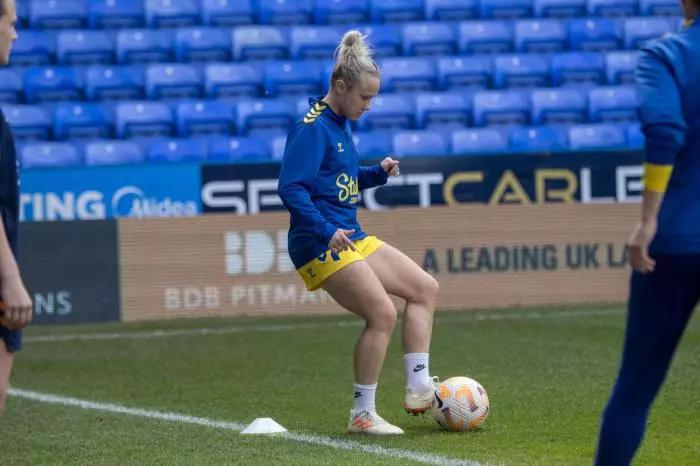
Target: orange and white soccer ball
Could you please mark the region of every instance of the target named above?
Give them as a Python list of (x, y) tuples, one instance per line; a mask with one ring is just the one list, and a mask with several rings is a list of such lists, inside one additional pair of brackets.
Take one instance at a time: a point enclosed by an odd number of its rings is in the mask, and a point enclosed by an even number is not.
[(438, 384), (435, 393), (435, 398), (432, 408), (433, 417), (442, 428), (452, 431), (465, 431), (477, 429), (484, 423), (490, 412), (490, 405), (488, 396), (484, 388), (476, 380), (461, 376), (450, 378)]

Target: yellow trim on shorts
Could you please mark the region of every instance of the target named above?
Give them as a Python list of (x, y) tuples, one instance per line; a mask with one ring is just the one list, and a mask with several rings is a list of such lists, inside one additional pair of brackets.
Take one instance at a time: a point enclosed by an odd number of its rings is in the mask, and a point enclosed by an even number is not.
[(312, 260), (297, 270), (309, 291), (314, 291), (320, 288), (325, 280), (341, 269), (352, 263), (363, 260), (381, 247), (384, 243), (374, 236), (369, 236), (354, 242), (357, 251), (348, 250), (341, 252), (338, 256), (333, 256), (329, 249), (320, 256)]

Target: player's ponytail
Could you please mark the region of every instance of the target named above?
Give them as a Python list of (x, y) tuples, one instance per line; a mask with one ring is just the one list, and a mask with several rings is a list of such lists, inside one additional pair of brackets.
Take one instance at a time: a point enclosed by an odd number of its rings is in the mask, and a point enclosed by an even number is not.
[(335, 63), (331, 79), (331, 87), (333, 87), (338, 80), (343, 80), (350, 89), (360, 78), (362, 74), (379, 75), (378, 67), (372, 58), (372, 52), (365, 40), (365, 36), (356, 30), (346, 32), (335, 52)]

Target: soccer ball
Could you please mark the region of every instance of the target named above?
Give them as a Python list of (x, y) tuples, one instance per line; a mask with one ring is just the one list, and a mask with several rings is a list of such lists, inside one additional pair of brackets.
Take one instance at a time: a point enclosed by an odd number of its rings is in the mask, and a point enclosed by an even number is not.
[(452, 431), (461, 431), (474, 430), (480, 427), (489, 415), (489, 398), (484, 388), (476, 381), (467, 377), (460, 376), (450, 378), (438, 384), (435, 393), (435, 398), (432, 408), (433, 417), (442, 428)]

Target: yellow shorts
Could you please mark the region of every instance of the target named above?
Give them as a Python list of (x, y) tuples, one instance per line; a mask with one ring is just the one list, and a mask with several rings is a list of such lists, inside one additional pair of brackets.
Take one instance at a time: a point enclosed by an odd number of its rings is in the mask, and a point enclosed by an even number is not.
[(363, 260), (381, 247), (384, 243), (374, 236), (368, 236), (360, 240), (354, 242), (357, 251), (353, 251), (349, 249), (341, 252), (338, 256), (332, 256), (329, 249), (319, 257), (312, 260), (297, 270), (304, 281), (306, 286), (309, 291), (314, 291), (320, 288), (324, 281), (332, 275), (346, 266), (357, 261)]

